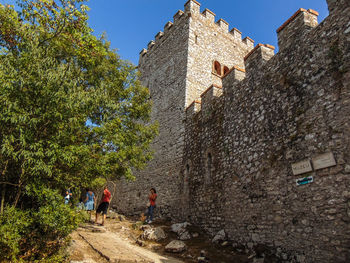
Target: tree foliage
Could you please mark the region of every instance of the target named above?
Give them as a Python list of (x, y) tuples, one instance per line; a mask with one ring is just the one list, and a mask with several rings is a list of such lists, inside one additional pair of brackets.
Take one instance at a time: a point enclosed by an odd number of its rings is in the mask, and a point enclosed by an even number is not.
[[(38, 197), (35, 193), (57, 189), (61, 191), (67, 187), (76, 188), (88, 186), (97, 178), (115, 179), (120, 177), (133, 178), (131, 169), (141, 169), (151, 157), (149, 146), (157, 131), (155, 124), (149, 124), (151, 105), (148, 90), (139, 83), (136, 68), (131, 64), (120, 59), (115, 50), (110, 49), (110, 43), (103, 37), (97, 38), (88, 24), (87, 7), (84, 0), (18, 0), (16, 8), (10, 5), (0, 5), (0, 161), (1, 213), (6, 205), (8, 209), (21, 208), (23, 213), (33, 213), (32, 209), (39, 213), (40, 207), (32, 208), (32, 201)], [(53, 211), (43, 211), (49, 213)]]
[(32, 1), (22, 0), (17, 2), (22, 11), (16, 11), (10, 6), (0, 6), (0, 100), (1, 106), (0, 121), (1, 151), (0, 162), (3, 182), (8, 182), (22, 188), (29, 184), (45, 184), (51, 187), (59, 188), (89, 182), (98, 176), (109, 178), (122, 176), (131, 177), (131, 168), (141, 168), (150, 157), (148, 147), (155, 133), (155, 125), (145, 125), (149, 120), (151, 107), (148, 90), (139, 84), (135, 67), (119, 58), (115, 51), (111, 50), (108, 41), (96, 38), (87, 24), (87, 9), (82, 0), (67, 1), (63, 0), (58, 4), (51, 0), (40, 0)]

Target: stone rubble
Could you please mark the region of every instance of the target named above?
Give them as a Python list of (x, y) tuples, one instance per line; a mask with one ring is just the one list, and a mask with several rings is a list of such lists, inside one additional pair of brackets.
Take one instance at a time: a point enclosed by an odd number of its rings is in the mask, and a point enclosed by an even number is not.
[(225, 230), (220, 230), (214, 237), (212, 240), (213, 243), (219, 243), (220, 241), (224, 241), (226, 239), (226, 235)]
[(141, 234), (141, 239), (146, 240), (160, 241), (161, 240), (166, 238), (166, 235), (164, 231), (161, 227), (157, 227), (155, 228), (151, 228), (145, 229), (142, 235)]
[(171, 231), (177, 234), (179, 239), (185, 241), (183, 240), (187, 240), (191, 239), (192, 236), (191, 235), (187, 229), (188, 225), (189, 226), (191, 225), (187, 222), (183, 222), (185, 223), (181, 223), (173, 224), (171, 227)]
[(180, 253), (186, 251), (187, 247), (185, 243), (182, 241), (178, 240), (174, 240), (169, 243), (169, 244), (165, 246), (165, 251), (175, 253)]

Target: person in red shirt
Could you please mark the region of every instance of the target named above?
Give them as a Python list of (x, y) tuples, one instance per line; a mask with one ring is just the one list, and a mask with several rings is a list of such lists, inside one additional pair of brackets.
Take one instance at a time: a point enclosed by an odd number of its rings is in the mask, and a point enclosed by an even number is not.
[(106, 217), (110, 201), (111, 197), (111, 194), (108, 189), (107, 186), (105, 186), (103, 196), (101, 202), (98, 207), (96, 211), (95, 225), (96, 223), (97, 225), (98, 218), (100, 213), (103, 213), (102, 223), (101, 225), (103, 226), (106, 219)]
[(151, 223), (152, 223), (153, 217), (153, 213), (156, 206), (155, 202), (156, 202), (157, 197), (156, 190), (153, 188), (151, 188), (150, 191), (149, 199), (148, 210), (147, 215), (146, 222)]

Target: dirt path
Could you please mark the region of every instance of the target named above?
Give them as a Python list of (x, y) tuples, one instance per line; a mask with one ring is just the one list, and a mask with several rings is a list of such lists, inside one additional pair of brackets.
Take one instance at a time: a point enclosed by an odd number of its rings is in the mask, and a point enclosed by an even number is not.
[(132, 230), (132, 223), (126, 221), (122, 222), (118, 222), (115, 220), (107, 220), (106, 226), (104, 227), (88, 224), (80, 228), (72, 234), (73, 245), (70, 248), (70, 263), (95, 263), (114, 262), (133, 263), (137, 262), (144, 263), (180, 263), (184, 262), (177, 259), (162, 255), (139, 246), (134, 243), (137, 235), (136, 230)]
[(108, 261), (104, 258), (89, 245), (78, 233), (78, 230), (71, 235), (72, 239), (72, 244), (68, 252), (70, 255), (70, 262), (73, 263), (107, 263)]
[(104, 232), (106, 233), (96, 233), (80, 232), (79, 234), (93, 249), (101, 254), (106, 259), (111, 262), (129, 262), (162, 263), (180, 263), (180, 261), (163, 256), (157, 254), (140, 247), (131, 244), (126, 240), (119, 237), (114, 233), (109, 231)]
[(68, 251), (70, 255), (70, 263), (106, 263), (110, 262), (133, 263), (137, 262), (142, 263), (197, 263), (202, 250), (205, 251), (207, 261), (201, 262), (220, 263), (242, 263), (263, 262), (254, 260), (245, 253), (237, 253), (230, 244), (213, 244), (209, 238), (197, 228), (193, 226), (189, 227), (188, 232), (198, 234), (185, 242), (187, 249), (179, 253), (171, 253), (165, 251), (165, 246), (174, 240), (178, 239), (177, 234), (171, 231), (171, 223), (161, 221), (153, 223), (151, 227), (156, 228), (161, 228), (165, 233), (166, 238), (157, 242), (148, 240), (140, 239), (141, 234), (143, 234), (145, 228), (141, 222), (137, 222), (111, 211), (104, 227), (87, 223), (76, 230), (72, 235), (72, 244)]

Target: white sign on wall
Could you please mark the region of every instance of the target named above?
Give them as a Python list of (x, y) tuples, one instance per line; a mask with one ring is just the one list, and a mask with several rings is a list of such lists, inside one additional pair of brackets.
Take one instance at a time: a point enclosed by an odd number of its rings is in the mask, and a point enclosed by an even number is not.
[(305, 160), (292, 164), (292, 170), (294, 175), (297, 175), (309, 172), (313, 171), (312, 170), (312, 168), (310, 160)]
[(332, 152), (328, 152), (330, 153), (324, 153), (326, 154), (319, 155), (313, 158), (312, 159), (313, 166), (315, 170), (317, 170), (333, 166), (337, 165), (336, 164), (336, 162), (334, 156)]

